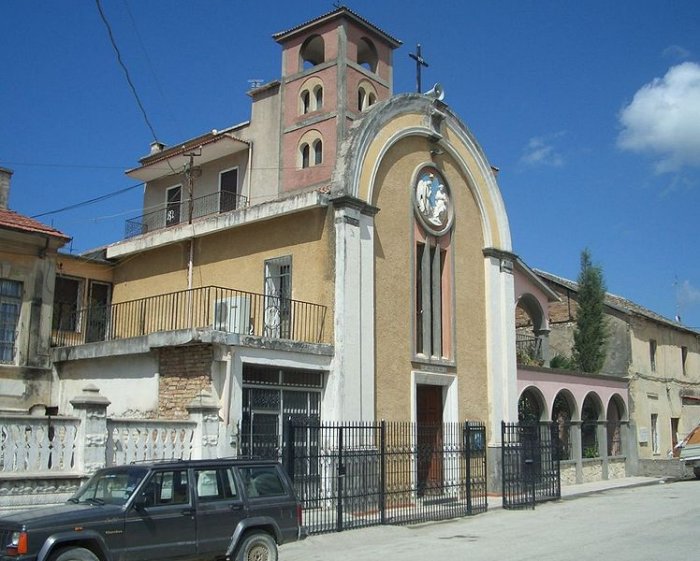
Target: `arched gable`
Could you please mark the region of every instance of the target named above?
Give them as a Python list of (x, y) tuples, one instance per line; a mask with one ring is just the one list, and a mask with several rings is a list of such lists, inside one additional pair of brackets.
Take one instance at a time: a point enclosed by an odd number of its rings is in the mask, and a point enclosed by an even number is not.
[(491, 167), (478, 143), (466, 126), (446, 105), (420, 94), (403, 94), (377, 104), (360, 120), (353, 126), (341, 148), (339, 161), (332, 182), (332, 194), (337, 195), (348, 195), (372, 204), (376, 175), (385, 154), (397, 142), (411, 136), (424, 137), (434, 143), (435, 149), (450, 155), (458, 165), (480, 209), (482, 230), (485, 247), (511, 252), (511, 242), (509, 226), (504, 204)]

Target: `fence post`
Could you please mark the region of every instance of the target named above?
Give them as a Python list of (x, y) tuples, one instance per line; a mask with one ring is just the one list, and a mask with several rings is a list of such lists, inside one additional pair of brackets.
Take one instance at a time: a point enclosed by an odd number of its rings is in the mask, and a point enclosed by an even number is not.
[(282, 449), (283, 463), (284, 467), (292, 482), (295, 483), (294, 479), (295, 475), (295, 427), (291, 416), (289, 416), (285, 425), (285, 431), (286, 433), (283, 437), (283, 451)]
[(69, 401), (80, 420), (75, 442), (76, 458), (75, 467), (84, 474), (90, 474), (106, 465), (107, 461), (107, 418), (106, 411), (111, 402), (105, 397), (99, 394), (100, 390), (90, 383), (83, 388), (82, 394)]
[(382, 420), (380, 424), (380, 490), (379, 503), (381, 522), (382, 525), (386, 524), (386, 421)]
[(336, 529), (339, 532), (343, 530), (343, 501), (344, 489), (345, 467), (343, 461), (343, 425), (338, 425), (338, 456), (337, 477), (338, 493)]
[(465, 421), (463, 433), (464, 445), (466, 456), (466, 472), (465, 477), (466, 481), (467, 503), (467, 514), (471, 515), (473, 510), (472, 499), (472, 485), (471, 462), (471, 445), (472, 441), (471, 434), (471, 429), (469, 421)]
[(187, 407), (189, 418), (197, 424), (193, 437), (192, 455), (194, 459), (208, 459), (217, 457), (217, 449), (219, 441), (219, 430), (220, 426), (218, 413), (219, 407), (217, 403), (209, 392), (202, 390), (190, 403)]

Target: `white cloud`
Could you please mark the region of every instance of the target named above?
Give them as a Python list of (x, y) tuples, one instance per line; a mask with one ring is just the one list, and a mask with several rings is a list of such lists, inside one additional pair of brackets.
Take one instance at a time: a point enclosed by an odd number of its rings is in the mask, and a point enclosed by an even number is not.
[(533, 166), (542, 165), (556, 167), (561, 167), (564, 163), (564, 158), (557, 151), (554, 145), (554, 141), (565, 134), (561, 132), (552, 135), (535, 137), (530, 138), (527, 145), (524, 149), (520, 161), (525, 164)]
[(700, 304), (700, 289), (694, 287), (688, 280), (685, 280), (679, 284), (677, 288), (677, 292), (678, 302), (683, 305), (689, 305)]
[(689, 61), (675, 66), (671, 67), (663, 78), (656, 78), (638, 90), (630, 103), (621, 110), (618, 118), (623, 128), (618, 138), (618, 145), (621, 149), (643, 153), (651, 153), (656, 159), (656, 170), (660, 173), (677, 171), (686, 166), (700, 166), (700, 65)]

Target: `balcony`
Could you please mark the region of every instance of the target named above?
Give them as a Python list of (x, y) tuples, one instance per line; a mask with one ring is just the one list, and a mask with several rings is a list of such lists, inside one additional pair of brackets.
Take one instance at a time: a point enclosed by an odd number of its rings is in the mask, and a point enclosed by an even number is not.
[(75, 311), (62, 318), (55, 318), (55, 328), (52, 334), (52, 347), (74, 346), (94, 342), (123, 339), (142, 336), (157, 332), (199, 328), (208, 328), (229, 333), (308, 343), (326, 343), (324, 330), (325, 324), (326, 306), (291, 299), (212, 286), (208, 286), (108, 305), (99, 305)]
[(516, 353), (517, 363), (521, 365), (536, 366), (541, 366), (543, 363), (542, 342), (541, 338), (527, 335), (520, 333), (516, 333)]
[(127, 219), (125, 227), (125, 240), (135, 236), (159, 230), (182, 223), (187, 223), (191, 208), (191, 218), (195, 219), (217, 214), (236, 210), (247, 206), (248, 202), (246, 196), (224, 191), (214, 193), (193, 199), (184, 202), (178, 201), (159, 205), (157, 209), (138, 217)]

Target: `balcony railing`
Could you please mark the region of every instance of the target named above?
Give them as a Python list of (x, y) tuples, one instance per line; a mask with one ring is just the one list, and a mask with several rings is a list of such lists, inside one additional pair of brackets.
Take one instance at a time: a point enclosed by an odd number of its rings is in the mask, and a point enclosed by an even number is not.
[[(125, 227), (125, 238), (130, 238), (142, 234), (162, 229), (182, 223), (188, 223), (190, 204), (189, 200), (161, 204), (155, 211), (127, 220)], [(247, 206), (247, 197), (226, 191), (222, 191), (192, 199), (191, 204), (193, 219), (231, 211)]]
[(208, 327), (225, 332), (310, 343), (325, 343), (325, 324), (326, 306), (285, 298), (218, 287), (208, 286), (109, 305), (94, 306), (72, 312), (70, 318), (56, 318), (58, 326), (75, 326), (70, 329), (54, 329), (52, 336), (52, 345), (57, 347), (72, 346), (93, 342), (137, 337), (156, 332)]
[(542, 342), (540, 338), (530, 336), (520, 333), (516, 333), (516, 354), (518, 364), (531, 365), (541, 364), (542, 360)]

